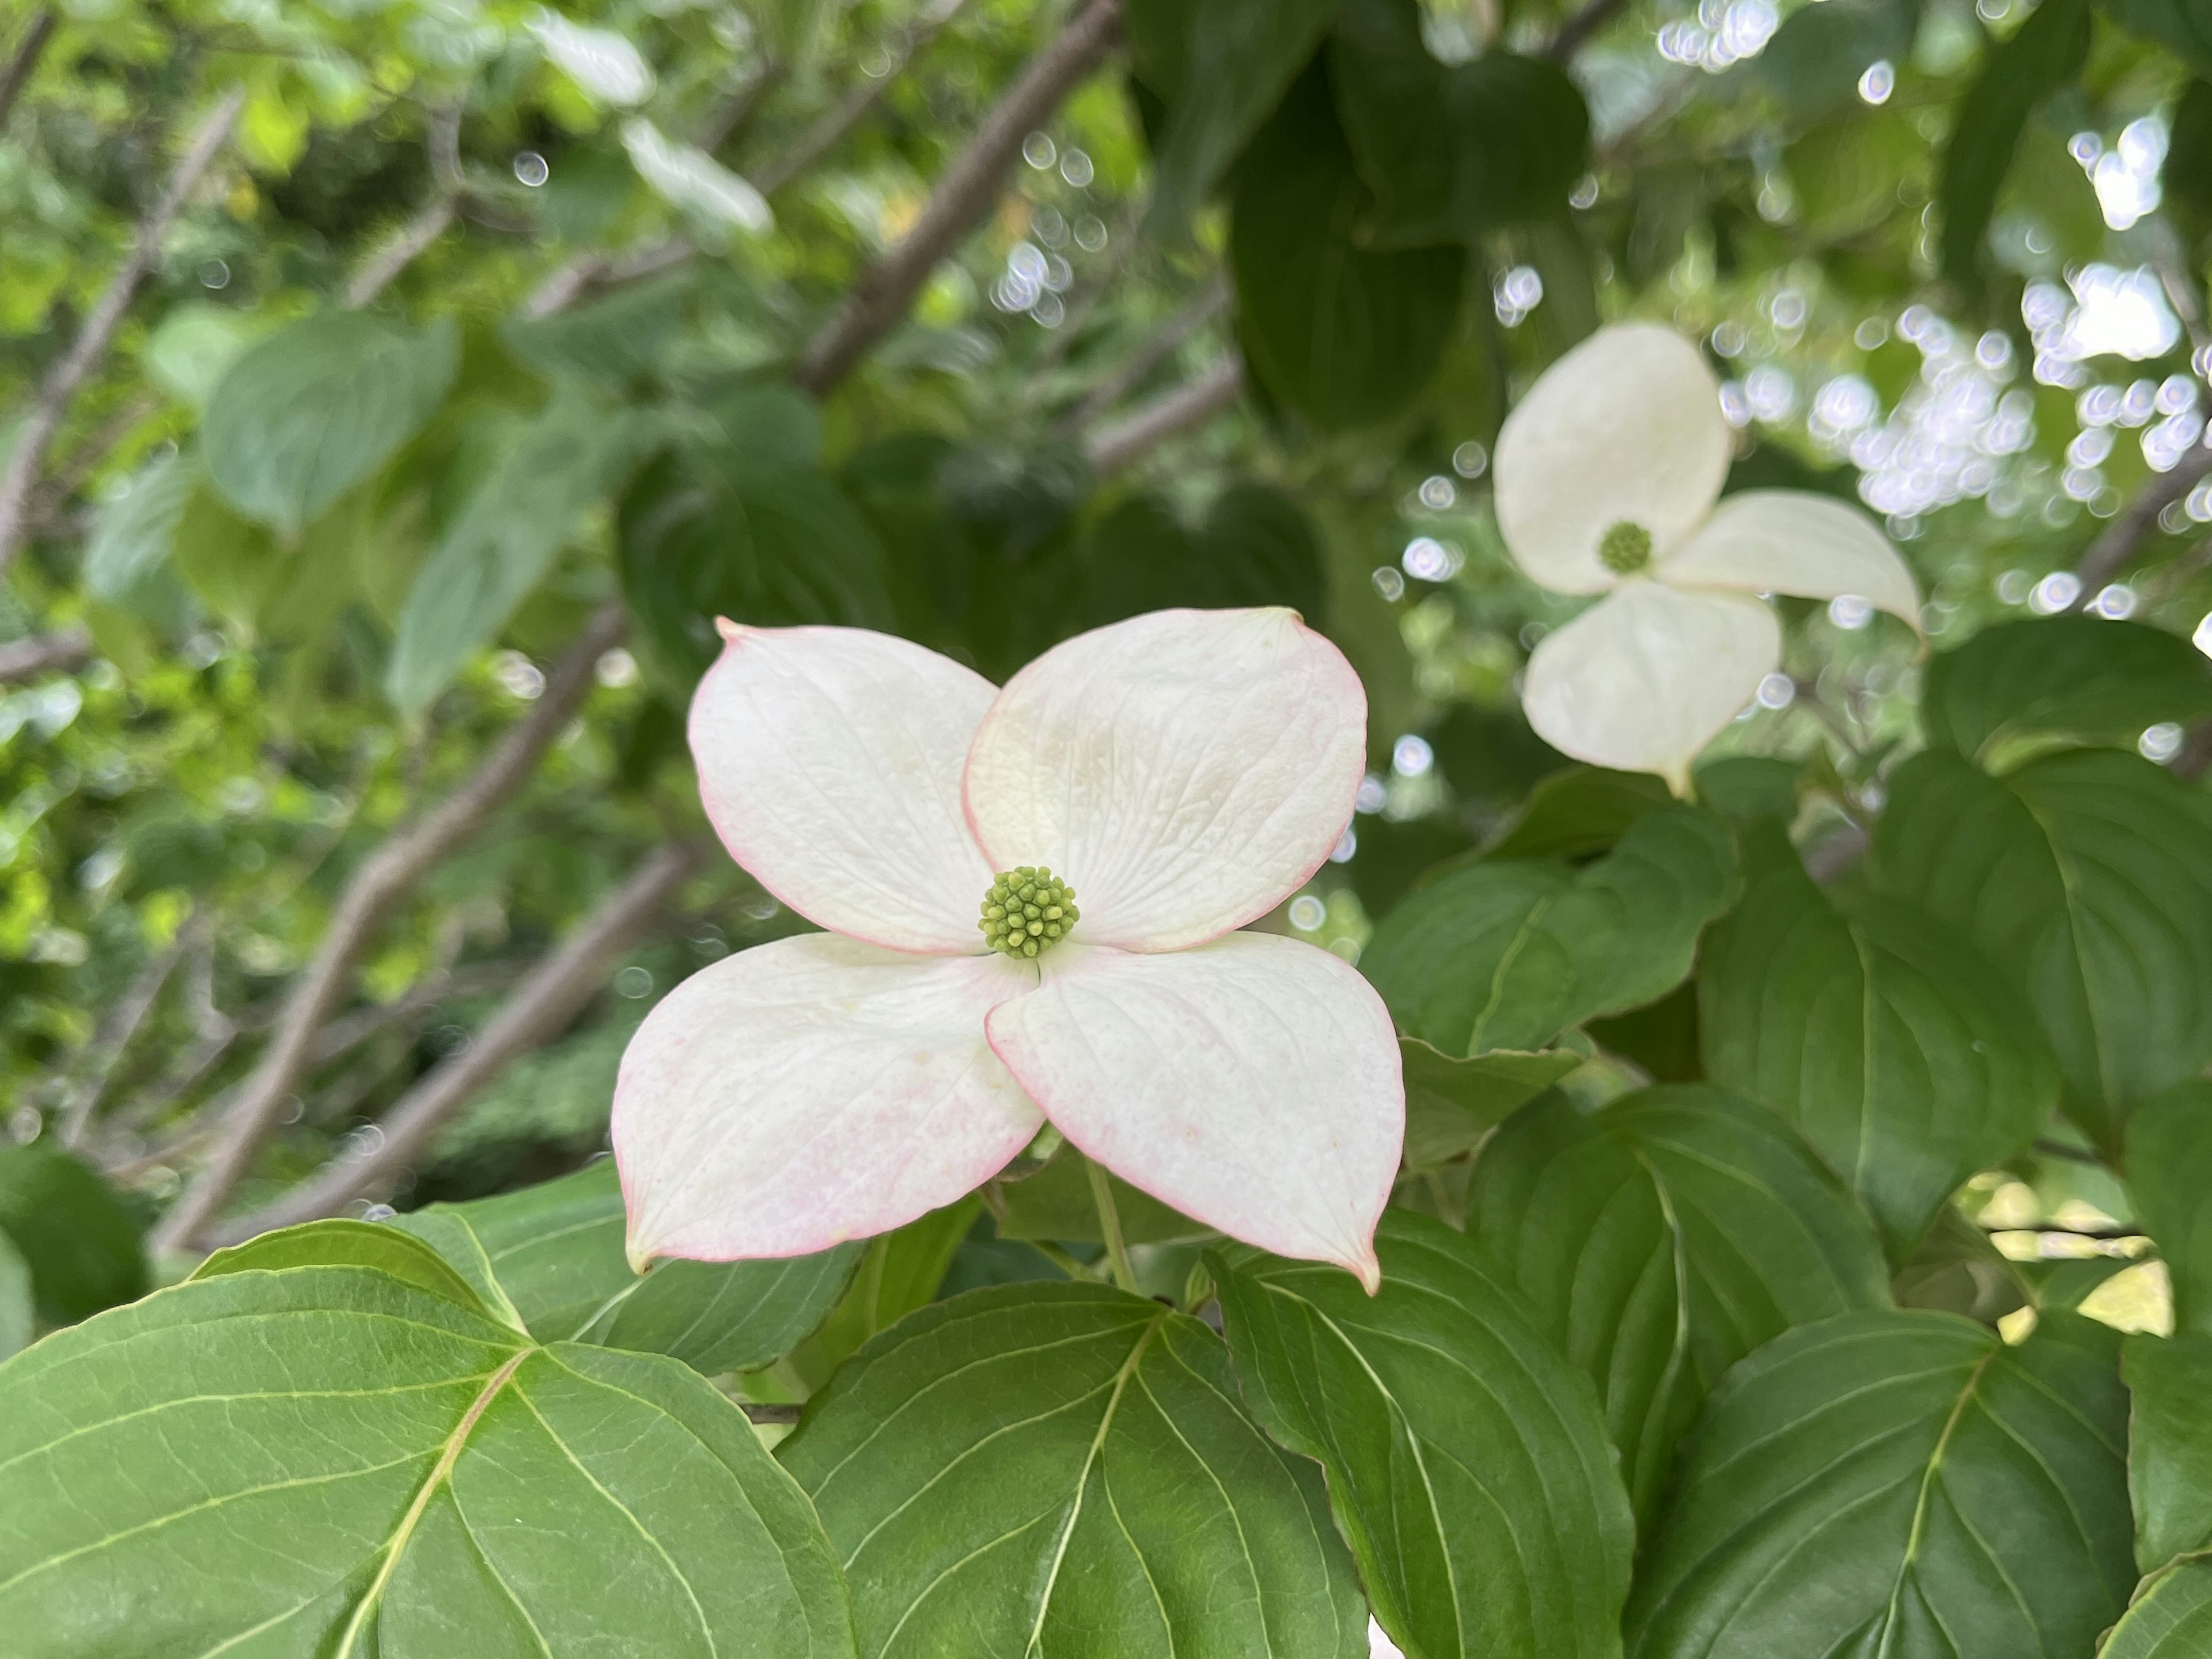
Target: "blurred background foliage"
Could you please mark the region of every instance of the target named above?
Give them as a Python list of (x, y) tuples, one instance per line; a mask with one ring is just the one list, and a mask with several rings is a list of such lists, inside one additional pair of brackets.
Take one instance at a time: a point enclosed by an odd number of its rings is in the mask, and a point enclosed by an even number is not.
[[(443, 1088), (433, 1133), (366, 1201), (470, 1198), (560, 1172), (597, 1153), (621, 1046), (653, 998), (703, 963), (800, 925), (716, 852), (628, 911), (526, 1030), (498, 1024), (659, 849), (703, 837), (681, 725), (716, 616), (892, 629), (1001, 677), (1068, 633), (1164, 605), (1292, 604), (1343, 644), (1370, 696), (1372, 772), (1336, 861), (1272, 922), (1352, 957), (1425, 868), (1494, 840), (1563, 761), (1518, 716), (1516, 679), (1534, 642), (1572, 612), (1508, 562), (1487, 506), (1488, 452), (1511, 398), (1602, 319), (1656, 318), (1704, 342), (1741, 441), (1733, 483), (1830, 489), (1880, 516), (1918, 573), (1939, 648), (2005, 617), (2084, 609), (2212, 643), (2203, 281), (2212, 233), (2212, 28), (2186, 0), (1604, 0), (1577, 13), (1533, 0), (1127, 0), (1120, 39), (1050, 100), (845, 373), (821, 349), (933, 214), (1007, 89), (1090, 11), (1015, 0), (573, 0), (562, 13), (495, 0), (15, 0), (0, 52), (0, 445), (14, 459), (0, 619), (0, 1094), (15, 1142), (80, 1152), (147, 1218), (178, 1195), (215, 1142), (361, 873), (404, 826), (483, 773), (503, 737), (558, 705), (544, 744), (459, 840), (380, 902), (231, 1201), (250, 1211), (347, 1158), (374, 1159), (392, 1108)], [(1788, 660), (1708, 760), (1703, 793), (1784, 803), (1811, 857), (1847, 858), (1921, 729), (1915, 641), (1849, 599), (1787, 602)], [(1985, 1178), (2012, 1224), (2124, 1200), (2070, 1149)], [(149, 224), (160, 234), (82, 381), (51, 398)], [(1685, 1044), (1662, 1003), (1615, 1036), (1651, 1077)], [(2193, 776), (2202, 739), (2164, 723), (2117, 737)]]

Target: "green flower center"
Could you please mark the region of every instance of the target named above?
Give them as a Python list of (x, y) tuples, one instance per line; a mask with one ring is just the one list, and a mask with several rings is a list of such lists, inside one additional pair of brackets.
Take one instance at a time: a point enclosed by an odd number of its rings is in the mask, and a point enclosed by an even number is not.
[(1598, 554), (1602, 563), (1616, 574), (1627, 575), (1640, 572), (1650, 563), (1652, 546), (1651, 533), (1642, 526), (1626, 520), (1616, 522), (1605, 530), (1599, 541)]
[(1033, 958), (1066, 936), (1079, 917), (1073, 890), (1045, 867), (1024, 866), (997, 875), (984, 899), (979, 926), (990, 949), (1017, 958)]

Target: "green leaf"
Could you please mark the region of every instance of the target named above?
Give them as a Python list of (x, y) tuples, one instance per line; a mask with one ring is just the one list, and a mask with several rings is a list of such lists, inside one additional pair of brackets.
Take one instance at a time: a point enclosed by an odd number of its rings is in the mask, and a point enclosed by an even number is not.
[(1328, 1520), (1317, 1471), (1276, 1449), (1244, 1413), (1221, 1340), (1198, 1321), (1107, 1287), (1061, 1282), (980, 1289), (914, 1315), (867, 1345), (843, 1367), (777, 1455), (811, 1498), (847, 1572), (864, 1656), (1047, 1653), (1068, 1658), (1263, 1653), (1274, 1659), (1355, 1659), (1367, 1651), (1364, 1609), (1350, 1560)]
[(2072, 1314), (2047, 1314), (2025, 1345), (2008, 1348), (1994, 1331), (1947, 1314), (1869, 1310), (1791, 1329), (1741, 1363), (1724, 1378), (1680, 1454), (1675, 1488), (1639, 1570), (1625, 1627), (1634, 1659), (1771, 1659), (1777, 1655), (1878, 1654), (1896, 1659), (2015, 1659), (2023, 1654), (2087, 1655), (2124, 1605), (2133, 1577), (2124, 1470), (2127, 1400), (2114, 1364), (2117, 1334)]
[(1080, 626), (1096, 627), (1152, 611), (1183, 607), (1213, 609), (1281, 605), (1297, 611), (1316, 626), (1325, 621), (1326, 572), (1318, 538), (1304, 515), (1286, 498), (1262, 486), (1243, 485), (1222, 491), (1197, 532), (1188, 532), (1170, 507), (1151, 496), (1133, 496), (1117, 504), (1091, 529), (1081, 550)]
[[(1000, 1237), (1016, 1240), (1054, 1242), (1103, 1242), (1103, 1231), (1084, 1158), (1072, 1147), (1065, 1147), (1033, 1176), (1002, 1185), (1005, 1212), (997, 1226)], [(1178, 1212), (1121, 1179), (1109, 1175), (1109, 1179), (1126, 1242), (1133, 1244), (1186, 1242), (1215, 1236), (1217, 1231)]]
[(1404, 1038), (1400, 1042), (1406, 1100), (1405, 1162), (1409, 1169), (1431, 1169), (1474, 1150), (1496, 1126), (1583, 1063), (1581, 1056), (1567, 1050), (1530, 1052), (1496, 1050), (1468, 1059), (1453, 1058), (1419, 1039)]
[(2212, 1336), (2212, 1082), (2192, 1079), (2141, 1104), (2130, 1115), (2125, 1129), (2126, 1170), (2139, 1221), (2156, 1245), (2170, 1278), (2175, 1329)]
[(454, 1206), (433, 1206), (392, 1223), (428, 1243), (498, 1310), (502, 1299), (538, 1340), (565, 1339), (678, 1358), (708, 1376), (764, 1366), (794, 1348), (817, 1328), (844, 1293), (865, 1248), (856, 1242), (809, 1256), (720, 1263), (670, 1260), (659, 1262), (643, 1277), (631, 1273), (624, 1253), (624, 1213), (615, 1164), (605, 1159), (574, 1175), (498, 1197)]
[(1129, 26), (1146, 72), (1171, 109), (1158, 148), (1152, 216), (1154, 228), (1171, 234), (1182, 231), (1314, 53), (1340, 2), (1334, 0), (1132, 0)]
[(1583, 1659), (1619, 1653), (1618, 1615), (1628, 1586), (1634, 1527), (1591, 1389), (1542, 1339), (1530, 1310), (1480, 1250), (1439, 1221), (1390, 1210), (1376, 1231), (1383, 1285), (1373, 1298), (1340, 1269), (1276, 1259), (1242, 1246), (1208, 1253), (1233, 1354), (1255, 1416), (1284, 1444), (1321, 1461), (1328, 1472), (1332, 1508), (1356, 1558), (1377, 1620), (1409, 1656), (1513, 1654), (1532, 1659)]
[(2163, 196), (2177, 206), (2187, 208), (2198, 216), (2212, 215), (2212, 82), (2197, 78), (2184, 88), (2171, 118), (2167, 152), (2160, 171)]
[(35, 1304), (29, 1266), (5, 1233), (0, 1233), (0, 1361), (28, 1346), (35, 1335)]
[(196, 409), (202, 409), (228, 367), (256, 340), (267, 331), (267, 325), (254, 314), (230, 307), (187, 301), (170, 307), (149, 335), (138, 356), (149, 380), (167, 396)]
[(787, 1356), (780, 1371), (808, 1395), (822, 1387), (846, 1358), (872, 1337), (933, 1300), (981, 1205), (972, 1195), (925, 1215), (899, 1229), (869, 1241), (827, 1316), (814, 1322), (820, 1328)]
[(744, 456), (719, 448), (667, 454), (643, 470), (624, 496), (620, 514), (620, 574), (638, 635), (632, 643), (652, 683), (680, 707), (720, 647), (713, 623), (717, 615), (757, 625), (826, 624), (887, 629), (892, 623), (886, 554), (868, 523), (830, 477), (815, 468), (750, 465)]
[(201, 433), (205, 464), (216, 488), (240, 514), (291, 539), (348, 489), (377, 471), (423, 426), (453, 382), (459, 360), (459, 329), (447, 318), (419, 333), (360, 312), (327, 312), (294, 323), (246, 350), (234, 362), (210, 398)]
[(2130, 1479), (2136, 1517), (2137, 1563), (2147, 1574), (2184, 1554), (2212, 1549), (2212, 1415), (2206, 1409), (2212, 1395), (2212, 1337), (2192, 1333), (2164, 1338), (2137, 1334), (2126, 1338), (2122, 1370), (2132, 1397), (2130, 1442)]
[(1578, 766), (1546, 776), (1536, 783), (1514, 825), (1486, 854), (1492, 859), (1560, 859), (1576, 862), (1610, 850), (1638, 819), (1674, 800), (1664, 782), (1654, 775)]
[(1377, 246), (1407, 246), (1471, 240), (1501, 227), (1565, 214), (1570, 191), (1587, 165), (1589, 119), (1581, 93), (1559, 65), (1498, 50), (1449, 67), (1435, 59), (1422, 40), (1420, 9), (1415, 0), (1346, 0), (1328, 42), (1328, 64), (1336, 110), (1361, 177), (1376, 198), (1374, 234)]
[(2075, 745), (2133, 747), (2145, 728), (2164, 721), (2190, 722), (2212, 713), (2212, 663), (2185, 640), (2153, 627), (2080, 616), (2066, 616), (2000, 625), (1983, 631), (1960, 648), (1937, 655), (1929, 665), (1922, 702), (1922, 721), (1930, 745), (1951, 748), (2002, 771), (2003, 757), (2041, 738)]
[(2127, 1612), (2098, 1649), (2098, 1659), (2212, 1659), (2212, 1562), (2198, 1559), (2178, 1563), (2143, 1581)]
[(1775, 95), (1798, 118), (1815, 116), (1856, 100), (1856, 85), (1864, 70), (1879, 60), (1900, 64), (1909, 58), (1922, 9), (1917, 0), (1826, 0), (1826, 3), (1804, 7), (1790, 14), (1756, 59), (1732, 73)]
[(386, 676), (386, 693), (403, 714), (414, 719), (449, 684), (474, 652), (494, 639), (550, 568), (582, 513), (606, 489), (629, 454), (627, 424), (620, 416), (602, 409), (571, 385), (564, 386), (542, 412), (524, 422), (437, 544), (416, 575), (400, 620)]
[(741, 1413), (696, 1374), (672, 1361), (564, 1344), (541, 1347), (453, 1301), (368, 1267), (326, 1265), (228, 1273), (190, 1282), (58, 1334), (0, 1368), (0, 1624), (23, 1659), (98, 1653), (126, 1659), (210, 1653), (517, 1655), (582, 1650), (644, 1659), (850, 1655), (850, 1627), (834, 1559), (804, 1497), (769, 1457)]
[(2045, 0), (2008, 39), (1990, 47), (1979, 76), (1961, 100), (1943, 156), (1937, 199), (1942, 217), (1942, 263), (1944, 275), (1954, 283), (1978, 289), (1989, 226), (2021, 134), (2033, 112), (2045, 98), (2077, 80), (2088, 58), (2091, 39), (2092, 0)]
[(50, 1144), (0, 1146), (0, 1233), (8, 1237), (29, 1269), (37, 1310), (46, 1323), (68, 1324), (143, 1294), (148, 1284), (140, 1221), (111, 1186), (86, 1163)]
[(185, 454), (175, 453), (150, 461), (132, 476), (124, 490), (100, 503), (86, 548), (82, 574), (90, 593), (112, 604), (130, 607), (156, 580), (168, 564), (185, 509), (201, 481), (198, 462)]
[(2198, 1073), (2212, 1056), (2212, 799), (2136, 755), (2091, 750), (2052, 755), (1992, 780), (1955, 755), (1936, 750), (1914, 757), (1891, 779), (1891, 802), (1875, 830), (1870, 867), (1876, 885), (1969, 934), (2031, 1002), (2063, 1073), (2065, 1110), (2108, 1153), (2117, 1152), (2124, 1115), (2134, 1103)]
[(1747, 884), (1742, 902), (1707, 937), (1700, 975), (1700, 1033), (1706, 1075), (1716, 1084), (1771, 1108), (1789, 1121), (1853, 1189), (1879, 1223), (1893, 1262), (1907, 1261), (1942, 1205), (1969, 1176), (2014, 1153), (2032, 1139), (2057, 1103), (2058, 1073), (2021, 994), (1959, 933), (1899, 900), (1827, 893), (1812, 882), (1778, 824), (1769, 822), (1745, 832)]
[[(542, 318), (511, 318), (501, 326), (501, 338), (515, 357), (550, 380), (576, 375), (610, 389), (626, 389), (665, 367), (683, 336), (696, 278), (691, 271), (680, 268)], [(626, 165), (621, 172), (625, 187), (634, 181), (634, 172)]]
[(1595, 1382), (1637, 1513), (1648, 1524), (1661, 1494), (1674, 1446), (1728, 1367), (1787, 1328), (1851, 1310), (1889, 1306), (1887, 1269), (1869, 1218), (1806, 1145), (1768, 1112), (1711, 1088), (1685, 1085), (1642, 1090), (1587, 1117), (1559, 1096), (1539, 1101), (1519, 1114), (1483, 1146), (1468, 1194), (1468, 1234), (1489, 1248), (1536, 1311), (1540, 1329)]
[(1237, 169), (1232, 200), (1230, 259), (1237, 290), (1238, 325), (1247, 362), (1272, 396), (1323, 428), (1350, 428), (1385, 419), (1405, 409), (1433, 377), (1460, 308), (1468, 260), (1459, 246), (1387, 250), (1369, 246), (1364, 234), (1375, 210), (1372, 197), (1356, 173), (1322, 76), (1310, 73), (1293, 88)]
[(210, 1255), (189, 1276), (195, 1281), (239, 1273), (281, 1271), (289, 1268), (332, 1266), (368, 1267), (481, 1315), (498, 1317), (501, 1311), (430, 1244), (397, 1228), (355, 1220), (332, 1219), (270, 1231)]
[(1620, 1012), (1662, 996), (1688, 975), (1701, 928), (1732, 905), (1741, 885), (1733, 840), (1721, 822), (1695, 808), (1667, 805), (1637, 819), (1613, 851), (1578, 871), (1554, 862), (1491, 859), (1451, 872), (1418, 889), (1378, 927), (1361, 963), (1407, 1035), (1422, 1038), (1449, 1056), (1546, 1047), (1564, 1030), (1598, 1015)]
[(2212, 73), (2212, 9), (2198, 0), (2103, 0), (2106, 13), (2126, 31), (2169, 49), (2198, 74)]

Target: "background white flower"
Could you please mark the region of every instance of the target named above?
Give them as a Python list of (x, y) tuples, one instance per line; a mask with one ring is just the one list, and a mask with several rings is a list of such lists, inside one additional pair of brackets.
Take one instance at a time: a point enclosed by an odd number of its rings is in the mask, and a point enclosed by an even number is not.
[(1825, 495), (1791, 490), (1751, 490), (1718, 500), (1734, 447), (1715, 379), (1693, 346), (1659, 325), (1605, 327), (1553, 363), (1509, 415), (1495, 456), (1495, 506), (1500, 530), (1515, 561), (1533, 580), (1556, 592), (1607, 597), (1539, 643), (1528, 666), (1523, 706), (1533, 727), (1558, 750), (1594, 764), (1660, 774), (1683, 793), (1694, 756), (1741, 710), (1781, 661), (1781, 629), (1761, 594), (1859, 598), (1918, 627), (1918, 595), (1912, 574), (1881, 532), (1855, 507)]
[[(1195, 1218), (1280, 1254), (1335, 1262), (1377, 1284), (1371, 1233), (1396, 1176), (1404, 1101), (1394, 1029), (1379, 998), (1358, 972), (1325, 951), (1282, 936), (1234, 931), (1273, 909), (1326, 860), (1350, 817), (1364, 766), (1365, 696), (1342, 654), (1287, 610), (1159, 612), (1078, 636), (1026, 667), (1003, 689), (911, 642), (858, 629), (723, 628), (727, 648), (696, 694), (690, 729), (708, 813), (736, 860), (792, 908), (830, 930), (756, 947), (704, 969), (658, 1005), (624, 1054), (612, 1118), (635, 1260), (794, 1255), (885, 1231), (957, 1199), (992, 1176), (1050, 1120), (1080, 1152)], [(1042, 866), (1074, 887), (1073, 933), (1029, 960), (988, 951), (979, 922), (995, 872)]]

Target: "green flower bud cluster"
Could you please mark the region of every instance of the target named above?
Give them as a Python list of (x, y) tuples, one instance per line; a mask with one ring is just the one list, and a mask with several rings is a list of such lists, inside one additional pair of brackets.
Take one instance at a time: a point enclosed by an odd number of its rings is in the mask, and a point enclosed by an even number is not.
[(1601, 562), (1613, 573), (1626, 576), (1641, 571), (1650, 563), (1653, 543), (1650, 531), (1637, 523), (1623, 520), (1611, 525), (1601, 537), (1598, 551)]
[(1079, 917), (1073, 890), (1045, 867), (1024, 866), (997, 875), (984, 900), (979, 925), (990, 948), (1016, 958), (1033, 958), (1066, 935)]

